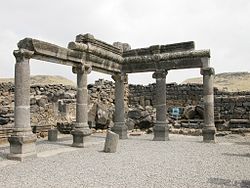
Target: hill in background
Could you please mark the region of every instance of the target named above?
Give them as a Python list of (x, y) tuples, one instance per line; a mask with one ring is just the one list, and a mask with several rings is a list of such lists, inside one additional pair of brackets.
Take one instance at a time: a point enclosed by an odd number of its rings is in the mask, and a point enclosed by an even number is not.
[[(239, 91), (250, 91), (250, 73), (246, 72), (232, 72), (230, 73), (224, 73), (216, 74), (215, 77), (214, 82), (214, 86), (221, 90), (230, 91), (230, 92)], [(202, 83), (202, 77), (197, 77), (199, 78), (191, 78), (186, 80), (181, 84), (192, 83)]]
[[(44, 85), (49, 84), (59, 84), (68, 85), (77, 86), (75, 85), (77, 84), (72, 81), (68, 79), (61, 76), (57, 76), (43, 75), (37, 75), (35, 76), (31, 76), (31, 85), (38, 84)], [(0, 82), (14, 82), (14, 79), (12, 78), (0, 78)]]

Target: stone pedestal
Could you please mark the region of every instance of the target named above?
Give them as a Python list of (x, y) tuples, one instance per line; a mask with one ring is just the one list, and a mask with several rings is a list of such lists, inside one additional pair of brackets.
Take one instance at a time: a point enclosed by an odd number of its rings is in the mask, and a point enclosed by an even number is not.
[(210, 67), (206, 67), (208, 68), (203, 68), (201, 69), (201, 73), (203, 76), (203, 82), (204, 102), (204, 126), (202, 130), (203, 140), (205, 142), (210, 142), (214, 143), (215, 142), (215, 138), (216, 130), (214, 122), (214, 94), (213, 87), (214, 73), (214, 69)]
[(116, 133), (118, 134), (120, 139), (126, 139), (128, 138), (127, 133), (127, 129), (128, 129), (125, 123), (124, 108), (124, 80), (126, 79), (126, 75), (120, 74), (116, 74), (111, 77), (114, 79), (115, 83), (115, 103), (114, 122), (114, 126), (111, 130)]
[(58, 134), (58, 130), (56, 129), (52, 129), (48, 130), (48, 141), (56, 142), (57, 140)]
[(73, 73), (77, 73), (77, 90), (76, 109), (76, 122), (74, 126), (74, 130), (70, 131), (73, 136), (73, 142), (72, 146), (75, 147), (84, 147), (84, 137), (89, 136), (91, 133), (91, 129), (89, 129), (88, 120), (88, 99), (87, 80), (87, 76), (91, 71), (91, 67), (86, 65), (82, 67), (73, 67)]
[(105, 152), (110, 153), (114, 153), (116, 152), (119, 138), (119, 135), (113, 132), (108, 130), (107, 133), (105, 142), (104, 151)]
[(15, 101), (14, 114), (15, 120), (13, 132), (11, 136), (8, 140), (10, 144), (10, 152), (7, 157), (9, 159), (23, 161), (29, 158), (34, 158), (37, 156), (35, 147), (36, 137), (32, 132), (30, 124), (30, 71), (29, 60), (34, 52), (22, 49), (14, 51), (14, 54), (16, 58), (15, 73)]
[(167, 120), (166, 112), (166, 78), (167, 72), (163, 70), (159, 70), (154, 73), (152, 77), (156, 79), (156, 89), (155, 98), (156, 118), (156, 122), (153, 128), (154, 133), (154, 137), (153, 140), (156, 141), (165, 141), (169, 140), (169, 128)]

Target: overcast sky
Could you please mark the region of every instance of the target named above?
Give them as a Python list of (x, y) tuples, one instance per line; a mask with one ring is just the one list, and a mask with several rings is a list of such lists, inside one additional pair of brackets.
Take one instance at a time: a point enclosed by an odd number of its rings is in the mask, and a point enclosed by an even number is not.
[[(17, 48), (16, 45), (18, 41), (26, 37), (35, 38), (62, 46), (67, 47), (68, 42), (74, 41), (76, 35), (79, 34), (91, 33), (98, 39), (102, 40), (111, 44), (116, 41), (129, 43), (133, 48), (146, 47), (157, 44), (167, 44), (188, 41), (195, 41), (196, 49), (211, 49), (211, 64), (215, 69), (216, 73), (227, 72), (246, 71), (250, 71), (250, 0), (244, 0), (147, 0), (48, 0), (8, 0), (1, 2), (0, 9), (0, 77), (13, 77), (15, 60), (12, 51)], [(31, 60), (31, 75), (42, 74), (61, 75), (71, 79), (75, 79), (70, 67)], [(170, 71), (167, 77), (167, 82), (180, 82), (188, 78), (200, 76), (198, 68), (193, 70)], [(129, 83), (145, 84), (153, 82), (152, 73), (134, 74), (129, 76)], [(89, 76), (89, 83), (99, 78), (111, 79), (109, 75), (100, 74), (92, 72)]]

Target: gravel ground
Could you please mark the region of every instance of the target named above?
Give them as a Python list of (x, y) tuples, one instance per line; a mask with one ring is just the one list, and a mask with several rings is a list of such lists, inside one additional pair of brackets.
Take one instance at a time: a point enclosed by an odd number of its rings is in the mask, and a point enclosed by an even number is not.
[(72, 142), (72, 137), (62, 137), (58, 143), (51, 143), (47, 141), (41, 141), (37, 144), (38, 158), (23, 163), (6, 160), (4, 155), (8, 150), (8, 146), (0, 146), (0, 187), (30, 187), (92, 187), (173, 187), (250, 187), (250, 137), (244, 137), (237, 135), (231, 135), (224, 137), (219, 137), (217, 144), (210, 144), (202, 143), (202, 137), (198, 137), (178, 135), (170, 135), (170, 141), (163, 142), (159, 141), (151, 141), (153, 135), (132, 136), (127, 140), (119, 140), (118, 151), (112, 154), (102, 152), (104, 145), (104, 135), (100, 134), (96, 134), (91, 136), (85, 148), (80, 149), (69, 147)]

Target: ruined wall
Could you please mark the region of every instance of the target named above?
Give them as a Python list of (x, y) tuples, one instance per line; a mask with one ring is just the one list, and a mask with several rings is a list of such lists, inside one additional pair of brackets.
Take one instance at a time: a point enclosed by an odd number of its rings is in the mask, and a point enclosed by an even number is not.
[[(76, 88), (72, 86), (56, 85), (32, 85), (30, 91), (30, 96), (31, 126), (42, 126), (46, 125), (50, 127), (51, 125), (56, 126), (57, 122), (71, 122), (75, 120), (75, 106)], [(112, 117), (114, 110), (114, 91), (115, 93), (114, 81), (99, 80), (92, 84), (88, 84), (89, 96), (89, 121), (100, 127), (105, 127), (112, 126)], [(235, 92), (233, 93), (220, 91), (216, 88), (214, 89), (215, 97), (215, 116), (216, 120), (245, 119), (250, 119), (250, 91), (246, 92)], [(181, 85), (173, 84), (167, 84), (166, 90), (167, 106), (170, 107), (185, 107), (192, 104), (194, 106), (202, 104), (203, 90), (201, 84), (185, 84)], [(13, 83), (0, 83), (0, 136), (10, 134), (14, 121), (14, 87)], [(150, 84), (146, 86), (138, 85), (130, 85), (126, 88), (125, 95), (125, 102), (129, 104), (124, 111), (134, 110), (134, 106), (139, 105), (143, 107), (154, 105), (154, 100), (155, 84)], [(146, 109), (145, 113), (152, 115)], [(152, 106), (149, 108), (152, 112)]]
[[(216, 88), (214, 88), (215, 104), (215, 119), (223, 119), (227, 120), (234, 119), (248, 119), (250, 116), (250, 91), (244, 92), (230, 92), (220, 91)], [(184, 107), (190, 105), (202, 105), (203, 89), (201, 84), (186, 84), (178, 85), (173, 83), (171, 84), (167, 84), (166, 90), (166, 94), (167, 106), (169, 108), (174, 106), (179, 107)], [(154, 98), (155, 84), (150, 84), (146, 86), (140, 85), (129, 85), (129, 89), (130, 93), (129, 98), (129, 103), (133, 105), (139, 105), (143, 106), (154, 105)]]
[[(76, 93), (76, 89), (74, 86), (54, 85), (41, 85), (32, 85), (30, 89), (30, 101), (31, 123), (31, 127), (47, 126), (47, 129), (52, 126), (56, 126), (59, 121), (59, 123), (66, 122), (70, 122), (75, 121)], [(99, 80), (94, 84), (88, 84), (89, 96), (89, 121), (94, 124), (93, 126), (97, 125), (106, 127), (112, 124), (112, 116), (114, 109), (114, 83), (110, 81)], [(10, 83), (0, 83), (0, 138), (10, 134), (14, 123), (14, 84), (9, 82)], [(127, 100), (127, 96), (125, 99)]]

